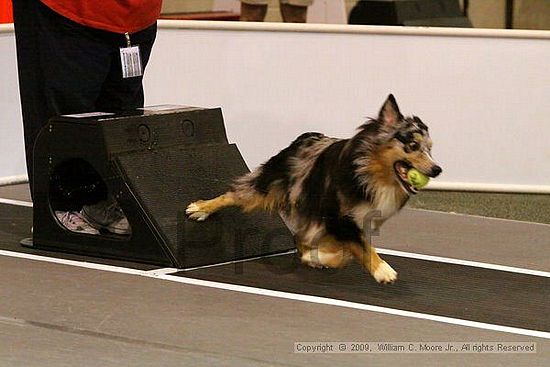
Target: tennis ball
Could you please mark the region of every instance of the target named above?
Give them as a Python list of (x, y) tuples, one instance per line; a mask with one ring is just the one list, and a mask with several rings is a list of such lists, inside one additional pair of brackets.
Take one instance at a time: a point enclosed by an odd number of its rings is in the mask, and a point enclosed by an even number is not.
[(429, 182), (430, 178), (422, 173), (416, 169), (412, 168), (407, 173), (407, 177), (409, 181), (409, 183), (415, 187), (415, 188), (420, 189), (426, 186)]

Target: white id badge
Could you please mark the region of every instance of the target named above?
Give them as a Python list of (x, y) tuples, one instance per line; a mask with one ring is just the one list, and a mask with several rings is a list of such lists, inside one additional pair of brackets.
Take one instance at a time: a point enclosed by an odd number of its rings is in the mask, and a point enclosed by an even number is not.
[(129, 78), (133, 77), (142, 76), (143, 73), (141, 60), (139, 46), (132, 46), (128, 47), (120, 48), (120, 53), (122, 69), (122, 74), (123, 78)]

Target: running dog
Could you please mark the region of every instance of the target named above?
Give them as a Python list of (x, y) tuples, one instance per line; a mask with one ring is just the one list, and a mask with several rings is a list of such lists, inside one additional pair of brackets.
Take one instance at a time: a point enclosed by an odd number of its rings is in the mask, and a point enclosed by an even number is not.
[(407, 180), (407, 171), (413, 167), (430, 177), (437, 177), (443, 170), (431, 158), (432, 142), (428, 133), (428, 127), (417, 116), (405, 117), (400, 113), (395, 97), (390, 94), (379, 112), (378, 119), (372, 119), (358, 128), (357, 134), (349, 139), (332, 138), (319, 133), (305, 133), (254, 171), (235, 180), (231, 190), (215, 199), (192, 202), (185, 211), (191, 219), (202, 221), (212, 214), (225, 207), (238, 206), (246, 213), (258, 209), (280, 213), (294, 234), (297, 248), (303, 263), (313, 267), (340, 268), (354, 258), (380, 283), (393, 283), (397, 278), (397, 273), (390, 265), (380, 258), (368, 237), (368, 230), (377, 229), (386, 220), (401, 209), (412, 195), (419, 191)]

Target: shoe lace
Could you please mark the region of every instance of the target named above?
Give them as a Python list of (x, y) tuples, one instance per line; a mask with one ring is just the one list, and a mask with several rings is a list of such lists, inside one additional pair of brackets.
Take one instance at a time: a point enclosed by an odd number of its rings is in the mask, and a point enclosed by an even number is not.
[(123, 211), (120, 207), (116, 201), (112, 201), (105, 209), (106, 213), (108, 213), (108, 216), (116, 220), (121, 219), (125, 216)]
[(61, 222), (65, 222), (69, 223), (78, 227), (83, 227), (88, 225), (88, 224), (78, 213), (69, 211), (69, 212), (64, 213), (62, 217), (61, 218)]

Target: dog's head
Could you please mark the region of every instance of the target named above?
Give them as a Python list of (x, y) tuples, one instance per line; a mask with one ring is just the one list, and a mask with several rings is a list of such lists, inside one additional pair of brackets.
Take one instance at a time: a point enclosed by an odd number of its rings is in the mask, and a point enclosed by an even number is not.
[(442, 172), (442, 168), (436, 164), (431, 155), (432, 141), (429, 135), (427, 126), (418, 116), (406, 117), (401, 114), (396, 101), (393, 95), (389, 95), (382, 107), (376, 120), (370, 122), (375, 125), (377, 132), (376, 146), (377, 144), (377, 160), (386, 167), (392, 167), (386, 171), (408, 193), (415, 194), (418, 190), (408, 182), (407, 174), (410, 169), (414, 168), (432, 178), (437, 176)]

